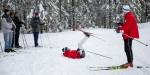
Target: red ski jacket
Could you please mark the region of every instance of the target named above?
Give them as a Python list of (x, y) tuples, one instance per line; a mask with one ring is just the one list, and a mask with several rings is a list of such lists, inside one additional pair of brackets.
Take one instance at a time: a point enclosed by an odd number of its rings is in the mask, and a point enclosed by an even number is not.
[(80, 52), (76, 50), (67, 50), (62, 54), (66, 57), (73, 58), (73, 59), (78, 58), (80, 58)]
[[(139, 38), (139, 33), (137, 24), (134, 14), (132, 12), (128, 12), (128, 13), (124, 15), (124, 20), (125, 20), (121, 28), (119, 29), (124, 31), (123, 36), (124, 39), (127, 39), (132, 37), (134, 39), (135, 38)], [(127, 35), (129, 36), (126, 36)]]

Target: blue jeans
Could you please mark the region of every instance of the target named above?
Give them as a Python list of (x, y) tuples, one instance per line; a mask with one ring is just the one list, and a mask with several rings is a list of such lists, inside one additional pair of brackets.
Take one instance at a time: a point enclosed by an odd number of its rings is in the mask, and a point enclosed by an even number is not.
[(13, 32), (6, 32), (8, 33), (3, 33), (4, 35), (5, 47), (5, 49), (11, 49), (13, 47), (11, 46), (12, 44)]
[(34, 40), (35, 47), (38, 46), (38, 40), (39, 32), (33, 32)]

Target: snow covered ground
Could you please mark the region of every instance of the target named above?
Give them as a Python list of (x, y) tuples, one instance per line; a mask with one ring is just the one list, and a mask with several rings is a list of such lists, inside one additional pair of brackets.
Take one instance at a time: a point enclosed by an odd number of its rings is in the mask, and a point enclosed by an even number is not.
[[(62, 56), (62, 48), (67, 46), (73, 49), (77, 49), (78, 43), (84, 36), (81, 31), (66, 31), (58, 33), (46, 33), (40, 34), (39, 43), (39, 44), (44, 47), (39, 47), (35, 48), (33, 42), (33, 38), (32, 34), (25, 34), (27, 40), (28, 46), (28, 47), (23, 49), (19, 49), (16, 53), (0, 53), (0, 75), (150, 75), (150, 69), (141, 69), (131, 68), (123, 70), (103, 71), (105, 70), (95, 71), (89, 71), (88, 67), (91, 66), (106, 66), (119, 65), (125, 63), (126, 63), (126, 58), (125, 53), (123, 47), (123, 41), (121, 35), (122, 34), (118, 34), (112, 29), (83, 29), (85, 30), (96, 34), (100, 34), (96, 36), (103, 38), (105, 41), (92, 37), (90, 37), (86, 43), (85, 42), (84, 46), (86, 53), (86, 57), (82, 59), (70, 59)], [(150, 46), (145, 46), (135, 41), (133, 41), (133, 45), (134, 63), (135, 65), (150, 66), (150, 59), (149, 61), (150, 53)], [(149, 36), (150, 30), (150, 23), (143, 23), (145, 24), (140, 24), (139, 29), (140, 27), (140, 41), (150, 44), (150, 34)], [(111, 57), (113, 59), (110, 59), (96, 55), (86, 52), (90, 51), (98, 53), (107, 56)], [(1, 32), (0, 35), (0, 42), (2, 42), (3, 47), (4, 45), (3, 36)], [(22, 33), (20, 39), (20, 43), (23, 47), (22, 35)]]

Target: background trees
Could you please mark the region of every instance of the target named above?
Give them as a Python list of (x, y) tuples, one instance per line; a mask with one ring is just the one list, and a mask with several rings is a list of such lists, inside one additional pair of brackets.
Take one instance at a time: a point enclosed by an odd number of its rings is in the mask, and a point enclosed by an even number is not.
[(11, 9), (12, 11), (16, 11), (20, 13), (19, 15), (20, 19), (21, 19), (27, 23), (27, 27), (30, 27), (29, 23), (33, 13), (36, 10), (38, 10), (41, 18), (44, 23), (43, 28), (46, 32), (55, 32), (59, 31), (59, 32), (66, 29), (72, 29), (74, 30), (79, 27), (86, 28), (92, 27), (109, 28), (113, 28), (116, 26), (115, 21), (116, 19), (121, 13), (122, 8), (120, 7), (124, 4), (129, 4), (133, 12), (134, 11), (135, 12), (138, 22), (145, 22), (149, 21), (150, 17), (150, 1), (148, 0), (0, 0), (0, 15), (2, 15), (2, 9), (5, 8)]

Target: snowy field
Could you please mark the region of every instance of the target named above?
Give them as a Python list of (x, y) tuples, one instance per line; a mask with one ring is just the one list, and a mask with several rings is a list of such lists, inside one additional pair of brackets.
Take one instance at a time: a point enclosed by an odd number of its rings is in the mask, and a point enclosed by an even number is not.
[[(120, 70), (111, 70), (107, 71), (103, 70), (95, 71), (91, 71), (87, 68), (90, 66), (107, 66), (120, 65), (126, 63), (126, 58), (125, 53), (123, 47), (123, 42), (121, 34), (117, 34), (114, 30), (115, 29), (85, 29), (83, 30), (97, 34), (99, 35), (95, 35), (106, 40), (105, 41), (92, 37), (89, 38), (84, 45), (84, 48), (86, 52), (86, 57), (82, 59), (71, 59), (64, 57), (63, 57), (61, 48), (66, 47), (66, 46), (72, 49), (76, 49), (78, 45), (78, 43), (84, 36), (82, 32), (78, 31), (67, 31), (56, 33), (46, 33), (40, 34), (39, 40), (39, 44), (43, 47), (38, 47), (36, 48), (34, 47), (33, 38), (32, 34), (25, 34), (28, 46), (27, 47), (26, 45), (24, 49), (18, 49), (16, 53), (3, 53), (1, 49), (0, 52), (0, 75), (150, 75), (150, 69), (146, 69), (144, 68), (142, 69), (132, 68)], [(150, 46), (145, 46), (135, 41), (133, 41), (133, 43), (134, 65), (149, 66), (150, 66), (150, 58), (149, 60), (150, 54)], [(150, 44), (150, 23), (146, 23), (142, 24), (139, 24), (140, 32), (140, 38), (139, 40), (145, 43)], [(89, 53), (86, 51), (90, 51), (98, 53), (113, 58), (111, 59)], [(3, 37), (2, 33), (0, 33), (0, 43), (1, 41), (4, 49), (4, 44)], [(21, 33), (20, 38), (20, 43), (24, 48), (22, 37), (23, 36)]]

